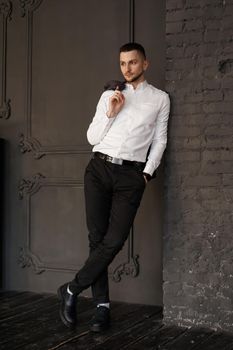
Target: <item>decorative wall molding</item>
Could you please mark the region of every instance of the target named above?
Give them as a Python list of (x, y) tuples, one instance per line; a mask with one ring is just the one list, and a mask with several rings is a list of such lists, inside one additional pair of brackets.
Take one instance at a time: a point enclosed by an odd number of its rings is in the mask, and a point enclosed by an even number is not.
[(112, 280), (115, 282), (120, 282), (122, 278), (123, 275), (127, 276), (136, 277), (139, 275), (139, 255), (135, 255), (135, 256), (129, 258), (129, 261), (126, 263), (121, 264), (113, 271), (112, 276)]
[(21, 10), (21, 14), (23, 18), (27, 13), (35, 11), (41, 4), (43, 0), (19, 0)]
[(26, 225), (26, 243), (24, 247), (20, 247), (18, 261), (19, 266), (23, 268), (30, 267), (37, 274), (47, 271), (68, 272), (73, 272), (77, 271), (78, 266), (69, 266), (71, 265), (63, 266), (59, 266), (52, 264), (44, 263), (40, 257), (36, 253), (32, 251), (31, 242), (31, 197), (39, 191), (43, 187), (72, 187), (79, 188), (83, 189), (83, 183), (71, 178), (46, 178), (43, 174), (38, 173), (33, 176), (28, 178), (22, 179), (19, 183), (18, 189), (19, 199), (26, 199), (26, 216), (27, 220)]
[[(42, 0), (32, 1), (34, 0), (20, 0), (22, 12), (22, 16), (27, 18), (27, 37), (26, 87), (26, 133), (21, 133), (20, 136), (19, 146), (22, 153), (31, 152), (36, 160), (46, 155), (65, 154), (77, 154), (90, 153), (90, 149), (87, 149), (87, 146), (70, 147), (52, 146), (43, 146), (40, 141), (35, 138), (32, 134), (32, 120), (31, 116), (32, 96), (32, 55), (33, 39), (32, 35), (33, 29), (33, 13), (41, 4)], [(77, 272), (77, 266), (55, 266), (50, 264), (46, 264), (31, 250), (31, 230), (30, 226), (31, 208), (31, 196), (38, 192), (42, 186), (64, 186), (83, 187), (83, 184), (71, 179), (49, 179), (39, 173), (30, 178), (22, 179), (19, 185), (19, 199), (26, 198), (27, 204), (27, 241), (26, 246), (20, 248), (18, 263), (22, 268), (31, 267), (36, 274), (47, 271), (70, 272)], [(122, 263), (113, 270), (110, 267), (109, 274), (110, 278), (115, 282), (120, 282), (123, 276), (137, 277), (139, 273), (139, 255), (134, 254), (134, 229), (132, 226), (128, 241), (127, 257), (126, 262)], [(134, 42), (135, 0), (129, 0), (130, 13), (129, 18), (129, 41)]]
[(8, 0), (0, 0), (0, 17), (2, 17), (2, 57), (1, 62), (2, 60), (1, 66), (0, 68), (2, 73), (1, 90), (0, 111), (0, 118), (8, 119), (10, 117), (11, 113), (10, 99), (6, 97), (8, 96), (6, 91), (7, 87), (7, 79), (6, 75), (7, 67), (7, 20), (11, 20), (12, 6), (12, 2)]
[(25, 134), (20, 134), (19, 139), (20, 139), (19, 144), (19, 146), (21, 153), (30, 152), (34, 153), (33, 154), (35, 159), (40, 159), (44, 154), (41, 150), (41, 145), (38, 140), (35, 139), (31, 137), (32, 138), (28, 138), (23, 135)]
[(28, 137), (21, 133), (19, 136), (19, 146), (21, 153), (30, 152), (32, 152), (33, 156), (35, 159), (39, 159), (46, 155), (59, 155), (70, 154), (68, 155), (75, 154), (90, 154), (90, 149), (87, 149), (86, 146), (80, 146), (77, 148), (72, 148), (68, 146), (67, 147), (53, 146), (48, 146), (46, 147), (41, 145), (41, 144), (38, 140), (33, 137), (30, 136)]
[(10, 18), (12, 11), (12, 2), (8, 0), (0, 0), (0, 15), (2, 15), (6, 18)]
[(27, 246), (25, 246), (19, 248), (19, 255), (17, 261), (18, 265), (22, 268), (30, 268), (37, 275), (47, 271), (60, 272), (73, 272), (73, 273), (77, 272), (77, 270), (78, 266), (58, 266), (50, 264), (45, 264), (36, 254), (32, 253), (31, 249)]
[[(139, 274), (139, 267), (140, 269), (139, 260), (139, 255), (135, 255), (134, 250), (134, 225), (133, 223), (128, 240), (128, 257), (127, 262), (121, 264), (113, 271), (112, 276), (112, 280), (115, 282), (120, 282), (122, 278), (122, 276), (126, 276), (137, 277)], [(129, 42), (134, 42), (135, 32), (135, 0), (129, 0)]]
[(135, 0), (129, 0), (129, 40), (130, 42), (134, 42), (135, 32)]
[[(116, 268), (114, 270), (112, 274), (112, 280), (115, 282), (120, 282), (122, 278), (122, 276), (126, 276), (137, 277), (139, 274), (139, 255), (135, 255), (134, 252), (134, 225), (132, 225), (132, 226), (128, 240), (128, 255), (127, 262), (121, 264)], [(129, 0), (129, 42), (134, 42), (135, 32), (135, 0)]]
[(19, 251), (18, 264), (20, 267), (24, 268), (28, 267), (29, 268), (31, 267), (35, 273), (36, 274), (40, 274), (46, 270), (42, 267), (41, 266), (43, 265), (38, 257), (25, 247), (21, 247)]
[(45, 177), (39, 173), (35, 175), (32, 178), (22, 179), (19, 184), (18, 189), (19, 198), (22, 199), (23, 199), (24, 195), (27, 194), (32, 195), (39, 191), (39, 190), (42, 185), (43, 179), (45, 179)]
[[(38, 173), (30, 177), (23, 179), (19, 182), (18, 191), (19, 199), (26, 199), (26, 216), (27, 220), (26, 225), (26, 237), (27, 237), (25, 246), (20, 247), (18, 260), (18, 264), (23, 268), (30, 267), (37, 274), (47, 271), (68, 272), (76, 272), (79, 266), (60, 266), (52, 264), (45, 264), (42, 260), (36, 253), (32, 251), (31, 244), (31, 197), (39, 191), (43, 187), (76, 187), (83, 189), (83, 183), (71, 178), (46, 178), (43, 174)], [(114, 282), (119, 282), (122, 280), (122, 276), (126, 276), (137, 277), (139, 273), (139, 256), (134, 254), (134, 244), (133, 240), (134, 236), (133, 227), (132, 227), (128, 242), (127, 261), (121, 264), (113, 270), (110, 268), (109, 275)]]
[(139, 260), (139, 255), (135, 255), (134, 250), (134, 227), (132, 226), (130, 234), (128, 240), (128, 253), (127, 262), (121, 264), (114, 269), (115, 270), (111, 273), (113, 282), (119, 282), (122, 280), (122, 276), (126, 276), (137, 277), (139, 274), (139, 267), (140, 269)]
[(32, 118), (31, 114), (32, 104), (32, 78), (33, 36), (33, 16), (35, 11), (39, 8), (43, 1), (44, 0), (19, 0), (20, 4), (22, 17), (25, 17), (27, 22), (26, 33), (26, 98), (26, 132), (20, 134), (19, 139), (19, 148), (22, 153), (31, 152), (36, 160), (46, 155), (83, 154), (83, 153), (88, 154), (91, 148), (86, 145), (72, 146), (63, 146), (59, 145), (49, 146), (43, 146), (41, 142), (34, 136), (32, 134)]

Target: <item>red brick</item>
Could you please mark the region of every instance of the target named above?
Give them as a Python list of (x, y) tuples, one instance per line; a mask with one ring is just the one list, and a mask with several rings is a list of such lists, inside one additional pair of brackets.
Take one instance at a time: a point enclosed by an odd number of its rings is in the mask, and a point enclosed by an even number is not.
[(182, 0), (167, 0), (166, 3), (166, 8), (167, 10), (178, 9), (182, 9), (184, 4), (184, 1)]
[(200, 43), (196, 43), (195, 45), (185, 45), (185, 48), (184, 57), (195, 58), (199, 56), (201, 52), (201, 47)]
[(176, 58), (176, 59), (172, 61), (173, 65), (173, 69), (175, 70), (179, 69), (184, 70), (190, 70), (190, 58)]
[(223, 77), (222, 82), (222, 88), (227, 89), (233, 89), (233, 77)]
[(167, 35), (166, 40), (168, 46), (183, 46), (183, 44), (189, 45), (192, 44), (196, 44), (202, 41), (202, 33), (197, 32), (194, 32), (190, 33), (183, 33), (171, 34)]
[(232, 173), (228, 174), (223, 174), (223, 185), (225, 186), (229, 186), (233, 187), (233, 170)]
[(171, 81), (175, 80), (180, 79), (181, 75), (181, 73), (179, 72), (173, 71), (174, 70), (170, 71), (166, 71), (166, 80)]
[(195, 137), (200, 135), (201, 133), (200, 127), (194, 126), (182, 126), (178, 128), (173, 128), (169, 130), (169, 136), (173, 138), (174, 137), (180, 136), (187, 137)]
[(220, 30), (219, 29), (222, 25), (223, 21), (222, 23), (222, 19), (219, 19), (217, 20), (212, 19), (210, 20), (205, 21), (205, 27), (208, 29), (216, 29)]
[(204, 37), (204, 41), (207, 42), (215, 42), (220, 39), (220, 34), (219, 30), (209, 30), (205, 32)]
[(222, 82), (219, 78), (219, 80), (215, 79), (210, 79), (212, 80), (204, 80), (203, 83), (203, 89), (206, 90), (219, 90)]
[(232, 103), (233, 99), (233, 91), (225, 91), (224, 94), (224, 100), (227, 101), (231, 101)]
[(174, 33), (178, 33), (182, 32), (183, 27), (183, 23), (181, 22), (170, 22), (172, 23), (168, 23), (166, 26), (166, 32), (167, 34)]
[(229, 15), (225, 17), (224, 20), (223, 22), (222, 20), (222, 28), (225, 29), (232, 29), (233, 17), (233, 15)]
[[(228, 135), (216, 136), (206, 136), (205, 139), (205, 143), (207, 148), (209, 149), (213, 148), (214, 149), (218, 149), (222, 147), (231, 148), (232, 148), (232, 134)], [(231, 128), (230, 129), (231, 131)]]
[(213, 151), (208, 150), (204, 150), (202, 153), (202, 159), (205, 161), (209, 161), (228, 160), (233, 160), (233, 151), (227, 150), (211, 150)]
[(214, 199), (210, 200), (206, 199), (202, 201), (203, 208), (207, 210), (214, 211), (212, 212), (221, 211), (222, 215), (224, 212), (224, 214), (231, 211), (231, 207), (230, 209), (229, 204), (227, 201), (219, 201), (219, 199)]
[(176, 150), (175, 152), (170, 152), (170, 161), (177, 163), (182, 162), (187, 162), (200, 161), (200, 151), (189, 150), (185, 151), (180, 151)]
[(221, 174), (232, 173), (232, 161), (212, 161), (214, 162), (209, 161), (205, 162), (203, 160), (201, 167), (203, 173), (208, 174)]
[(186, 9), (200, 8), (200, 2), (196, 0), (186, 0), (186, 1), (185, 5)]
[(222, 7), (224, 6), (223, 4), (223, 0), (202, 0), (202, 5), (209, 6), (207, 5), (216, 6)]
[(203, 112), (203, 110), (202, 105), (201, 105), (197, 103), (178, 103), (178, 102), (174, 100), (172, 107), (172, 110), (174, 114), (182, 115), (199, 114)]
[(201, 18), (203, 14), (203, 12), (201, 9), (197, 8), (198, 9), (193, 9), (183, 10), (185, 9), (174, 11), (168, 11), (166, 15), (166, 19), (167, 23), (170, 22), (184, 20), (188, 20), (192, 19)]
[(192, 93), (190, 94), (185, 96), (185, 102), (199, 102), (203, 101), (203, 93)]
[[(205, 130), (205, 135), (221, 137), (219, 136), (232, 136), (232, 132), (231, 128), (222, 126), (223, 127), (208, 126)], [(223, 145), (224, 147), (224, 144)]]
[(218, 101), (220, 102), (216, 102), (204, 103), (203, 106), (203, 111), (207, 113), (218, 113), (231, 112), (232, 110), (232, 103), (224, 102), (226, 103), (222, 102)]
[(198, 188), (202, 187), (200, 186), (211, 187), (215, 187), (221, 184), (221, 178), (220, 174), (219, 176), (214, 174), (214, 175), (211, 174), (207, 176), (205, 175), (199, 175), (195, 177), (186, 178), (184, 181), (183, 185), (186, 186), (194, 186)]
[(199, 19), (192, 20), (185, 22), (184, 29), (185, 32), (191, 31), (202, 30), (204, 28), (204, 24), (201, 18)]
[[(233, 5), (232, 0), (187, 0), (183, 9), (168, 12), (168, 20), (178, 24), (170, 27), (177, 31), (183, 22), (183, 32), (167, 35), (168, 56), (171, 60), (168, 67), (170, 75), (177, 76), (169, 85), (172, 101), (171, 117), (169, 127), (168, 147), (165, 164), (165, 225), (166, 229), (164, 244), (165, 249), (164, 274), (167, 283), (164, 291), (165, 309), (164, 307), (165, 320), (175, 323), (204, 324), (210, 326), (226, 327), (233, 331), (233, 313), (231, 309), (233, 278), (231, 283), (229, 276), (232, 270), (231, 243), (233, 219), (233, 140), (232, 136), (233, 124), (232, 112), (233, 106), (233, 87), (232, 68), (233, 48), (232, 41)], [(175, 294), (171, 286), (173, 281), (182, 281), (178, 286)], [(229, 295), (221, 292), (223, 287), (231, 286)], [(219, 65), (225, 61), (229, 63)], [(181, 292), (178, 297), (179, 288)]]
[(203, 114), (193, 114), (191, 115), (187, 115), (189, 116), (182, 117), (183, 121), (183, 125), (188, 126), (197, 126), (197, 127), (201, 125), (205, 119), (205, 115)]
[(202, 55), (205, 56), (219, 57), (222, 51), (221, 46), (217, 45), (215, 44), (217, 43), (202, 43)]
[(198, 61), (198, 63), (204, 68), (205, 68), (213, 66), (218, 66), (219, 57), (205, 57), (207, 56), (203, 57), (201, 54)]
[(204, 101), (222, 101), (223, 99), (223, 92), (221, 91), (204, 91)]
[(224, 10), (222, 6), (212, 6), (212, 4), (209, 4), (211, 5), (205, 7), (202, 14), (203, 15), (203, 19), (206, 20), (214, 19), (215, 20), (219, 18), (221, 19), (223, 16)]
[(228, 44), (232, 45), (233, 33), (232, 28), (230, 28), (228, 29), (219, 31), (219, 41), (220, 39), (222, 43), (230, 43)]
[(218, 188), (200, 188), (199, 191), (199, 193), (202, 199), (222, 199), (223, 197), (223, 195), (222, 190), (221, 190)]
[(223, 117), (221, 113), (213, 113), (211, 114), (205, 115), (204, 121), (205, 125), (209, 126), (218, 125), (218, 126), (222, 124), (222, 119)]
[(203, 78), (206, 79), (217, 80), (221, 78), (221, 74), (218, 70), (218, 66), (217, 65), (213, 65), (211, 66), (203, 67)]
[(199, 137), (190, 137), (182, 138), (184, 137), (180, 137), (173, 140), (172, 144), (172, 148), (175, 150), (183, 149), (184, 150), (195, 149), (200, 149), (201, 145), (201, 138)]
[(184, 57), (184, 48), (182, 47), (168, 47), (166, 53), (166, 55), (168, 59), (173, 58), (180, 58)]

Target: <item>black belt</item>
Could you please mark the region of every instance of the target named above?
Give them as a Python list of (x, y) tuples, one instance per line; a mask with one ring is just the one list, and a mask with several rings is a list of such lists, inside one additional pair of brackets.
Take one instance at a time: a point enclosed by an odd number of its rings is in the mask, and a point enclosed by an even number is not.
[(106, 154), (104, 154), (100, 152), (94, 152), (94, 158), (97, 157), (111, 163), (119, 165), (130, 165), (135, 166), (142, 169), (145, 165), (145, 163), (143, 162), (133, 161), (125, 160), (118, 158), (112, 157)]

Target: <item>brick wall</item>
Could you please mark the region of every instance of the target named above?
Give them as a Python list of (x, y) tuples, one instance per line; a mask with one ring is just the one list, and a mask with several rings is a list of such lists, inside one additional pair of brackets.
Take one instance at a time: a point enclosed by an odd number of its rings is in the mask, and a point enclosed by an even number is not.
[(233, 0), (167, 0), (166, 28), (167, 50), (166, 89), (169, 93), (172, 101), (168, 146), (165, 157), (165, 218), (164, 241), (164, 319), (166, 323), (175, 323), (181, 325), (199, 325), (227, 329), (233, 331), (233, 163), (233, 114)]

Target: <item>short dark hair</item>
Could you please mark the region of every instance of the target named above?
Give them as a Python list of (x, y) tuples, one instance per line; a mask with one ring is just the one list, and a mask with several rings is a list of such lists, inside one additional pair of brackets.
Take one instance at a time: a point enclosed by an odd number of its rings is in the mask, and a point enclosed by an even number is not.
[(120, 48), (120, 53), (122, 52), (126, 52), (134, 50), (135, 50), (139, 51), (143, 56), (145, 60), (146, 59), (146, 55), (144, 47), (141, 44), (137, 43), (127, 43), (123, 45)]

